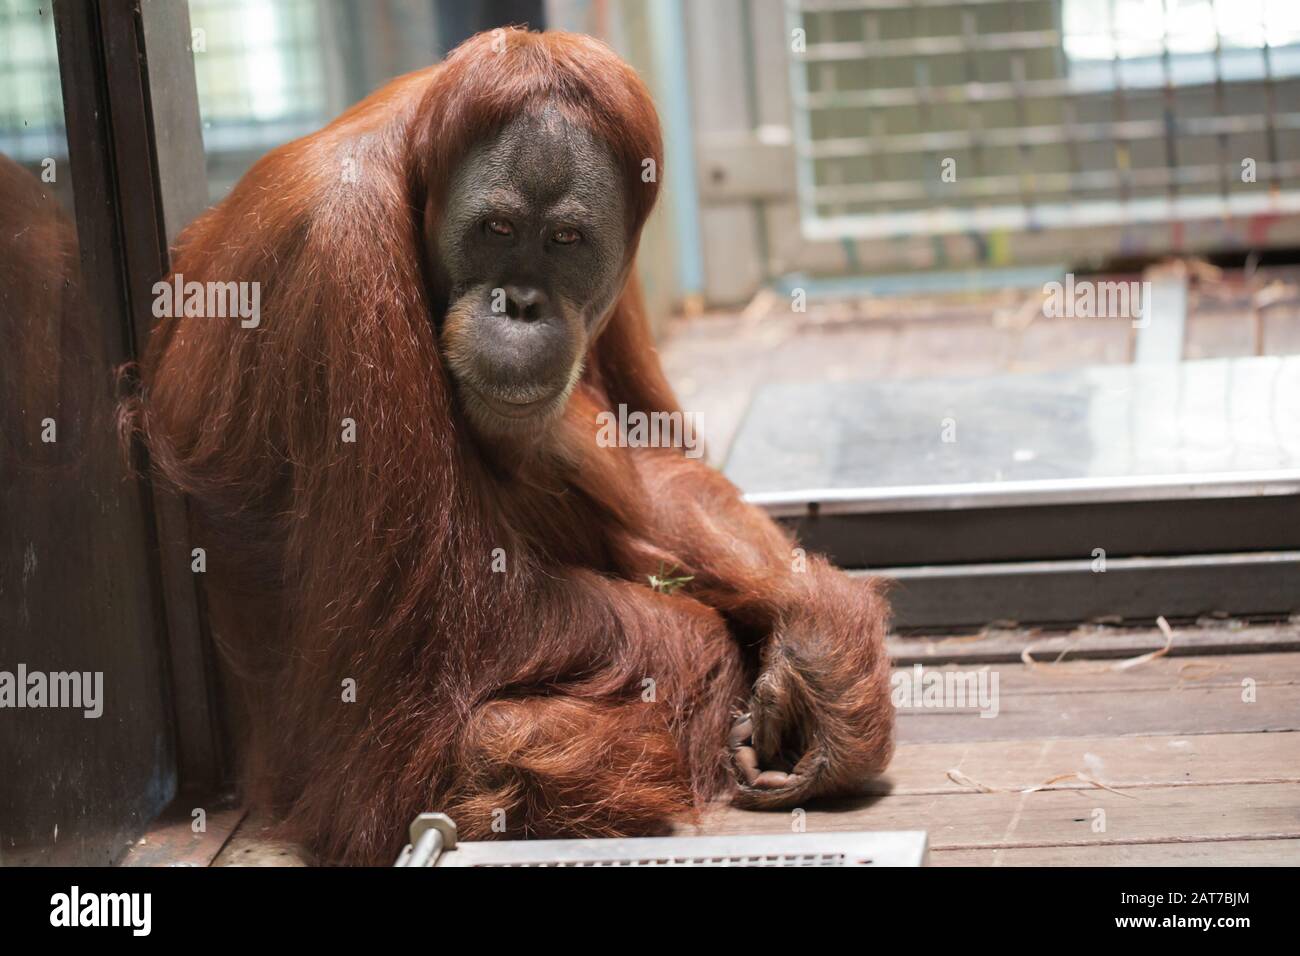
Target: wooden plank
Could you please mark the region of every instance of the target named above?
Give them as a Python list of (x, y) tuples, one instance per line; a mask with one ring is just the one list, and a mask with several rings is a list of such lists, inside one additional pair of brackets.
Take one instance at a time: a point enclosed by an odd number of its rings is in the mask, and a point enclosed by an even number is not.
[[(809, 807), (804, 813), (743, 811), (732, 807), (714, 809), (703, 818), (700, 833), (722, 834), (791, 832), (801, 819), (806, 832), (873, 830), (927, 829), (932, 849), (963, 849), (1024, 846), (1090, 846), (1143, 843), (1177, 843), (1216, 840), (1300, 839), (1300, 789), (1294, 783), (1146, 788), (1136, 794), (1103, 790), (1048, 790), (1027, 794), (1002, 794), (901, 795), (829, 802)], [(1103, 832), (1093, 832), (1094, 825), (1104, 825)]]
[[(1051, 660), (1065, 650), (1073, 658), (1123, 658), (1159, 649), (1167, 642), (1158, 628), (1113, 628), (1092, 626), (1065, 633), (1045, 634), (1032, 629), (992, 630), (976, 635), (941, 638), (893, 635), (888, 639), (887, 646), (896, 663), (960, 661), (967, 663), (1017, 662), (1025, 646), (1033, 644), (1035, 658)], [(1247, 626), (1225, 622), (1222, 626), (1175, 627), (1172, 656), (1300, 651), (1300, 622)]]
[(1262, 320), (1263, 326), (1263, 354), (1283, 354), (1300, 353), (1300, 308), (1295, 300), (1283, 303), (1278, 303), (1263, 310)]
[(300, 847), (267, 839), (264, 835), (265, 820), (251, 815), (245, 818), (220, 853), (210, 864), (215, 867), (306, 867), (310, 865), (306, 852)]
[(218, 857), (245, 816), (244, 808), (218, 808), (207, 812), (204, 831), (196, 832), (192, 808), (186, 808), (186, 800), (174, 804), (158, 818), (145, 834), (130, 847), (119, 865), (134, 867), (159, 866), (208, 866)]
[(1211, 612), (1284, 616), (1300, 608), (1296, 583), (1300, 578), (1300, 551), (1291, 550), (1110, 558), (1104, 574), (1096, 573), (1091, 558), (879, 568), (873, 572), (894, 582), (890, 597), (897, 629), (912, 632), (950, 632), (957, 627), (979, 627), (1011, 617), (1020, 625), (1071, 626), (1079, 622), (1151, 622), (1161, 614), (1169, 620), (1194, 621)]
[(929, 865), (934, 866), (1198, 866), (1222, 867), (1253, 866), (1300, 866), (1300, 840), (1277, 839), (1273, 840), (1227, 841), (1156, 844), (1114, 844), (1098, 846), (1047, 847), (963, 850), (939, 850), (931, 853)]
[[(1300, 684), (1300, 653), (1226, 655), (1195, 658), (1167, 656), (1122, 669), (1115, 669), (1122, 661), (1072, 660), (1054, 661), (1052, 655), (1042, 654), (1035, 648), (1033, 652), (1034, 666), (986, 664), (974, 666), (957, 664), (923, 665), (923, 674), (936, 672), (940, 674), (988, 671), (997, 674), (999, 694), (1066, 694), (1123, 691), (1167, 690), (1173, 688), (1242, 687), (1242, 680), (1253, 680), (1260, 686), (1280, 686)], [(915, 672), (916, 663), (895, 668), (895, 672)]]
[(939, 707), (899, 707), (898, 716), (899, 743), (988, 741), (993, 740), (1117, 737), (1287, 731), (1300, 729), (1300, 654), (1261, 654), (1186, 658), (1158, 658), (1120, 671), (1101, 661), (1086, 660), (1036, 664), (911, 666), (894, 669), (896, 681), (913, 674), (911, 685), (915, 694), (917, 666), (921, 666), (921, 683), (965, 675), (979, 686), (964, 682), (965, 697), (951, 696)]
[(1241, 687), (1193, 687), (1146, 691), (1106, 691), (1089, 694), (1024, 694), (1000, 696), (995, 717), (987, 718), (974, 711), (932, 710), (898, 711), (898, 741), (904, 742), (972, 741), (1040, 738), (1267, 732), (1300, 730), (1300, 685), (1256, 686), (1254, 702), (1244, 701)]
[[(1044, 739), (963, 743), (907, 744), (900, 746), (885, 776), (871, 785), (872, 792), (900, 795), (979, 793), (979, 785), (995, 790), (1014, 791), (1037, 787), (1062, 774), (1079, 773), (1114, 789), (1150, 787), (1223, 785), (1245, 783), (1300, 783), (1300, 733), (1273, 734), (1217, 734), (1194, 736), (1119, 737), (1096, 739)], [(1092, 790), (1096, 786), (1078, 778), (1055, 781), (1051, 789)], [(948, 775), (951, 770), (959, 774), (956, 781)]]
[(1143, 364), (1179, 362), (1183, 357), (1185, 329), (1188, 303), (1188, 280), (1185, 268), (1154, 267), (1143, 273), (1144, 290), (1141, 321), (1136, 325), (1137, 331), (1134, 362)]

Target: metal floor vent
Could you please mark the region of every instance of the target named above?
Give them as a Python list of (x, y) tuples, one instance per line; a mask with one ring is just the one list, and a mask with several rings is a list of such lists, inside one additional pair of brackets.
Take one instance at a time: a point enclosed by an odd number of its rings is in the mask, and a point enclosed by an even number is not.
[(927, 834), (923, 831), (820, 833), (694, 837), (457, 842), (455, 823), (444, 814), (428, 813), (418, 816), (410, 828), (411, 841), (394, 865), (408, 867), (514, 867), (799, 866), (922, 866), (927, 860)]

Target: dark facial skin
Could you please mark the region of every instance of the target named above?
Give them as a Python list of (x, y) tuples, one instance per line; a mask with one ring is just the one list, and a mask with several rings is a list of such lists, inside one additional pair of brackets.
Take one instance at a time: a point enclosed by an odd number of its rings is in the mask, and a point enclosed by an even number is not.
[(628, 254), (627, 215), (621, 172), (607, 148), (550, 106), (536, 116), (521, 116), (493, 139), (474, 148), (453, 176), (442, 214), (427, 239), (449, 302), (440, 335), (442, 351), (469, 421), (485, 437), (534, 435), (560, 414), (580, 376), (583, 357), (623, 284)]

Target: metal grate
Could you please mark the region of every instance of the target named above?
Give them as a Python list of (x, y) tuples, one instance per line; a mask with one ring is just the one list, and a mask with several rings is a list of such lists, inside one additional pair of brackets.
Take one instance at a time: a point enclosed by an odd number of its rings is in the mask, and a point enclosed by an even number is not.
[[(195, 71), (207, 150), (211, 153), (263, 150), (318, 128), (330, 115), (320, 0), (189, 0)], [(0, 0), (0, 152), (22, 162), (65, 155), (62, 100), (50, 0)]]
[[(800, 199), (805, 233), (821, 239), (1074, 227), (1300, 211), (1300, 3), (1288, 0), (885, 0), (787, 0), (791, 30), (803, 30), (807, 48), (791, 57)], [(1243, 181), (1243, 159), (1252, 161), (1254, 182)], [(955, 178), (943, 179), (945, 162)]]
[(715, 867), (921, 866), (927, 858), (927, 837), (924, 831), (816, 833), (760, 835), (618, 839), (457, 842), (455, 824), (443, 814), (422, 814), (410, 825), (411, 844), (407, 846), (395, 865), (405, 867)]

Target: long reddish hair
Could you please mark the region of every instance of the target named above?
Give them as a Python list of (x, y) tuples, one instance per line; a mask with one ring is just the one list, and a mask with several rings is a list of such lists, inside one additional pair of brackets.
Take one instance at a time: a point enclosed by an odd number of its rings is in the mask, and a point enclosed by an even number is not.
[[(509, 31), (470, 39), (441, 66), (397, 79), (319, 132), (265, 155), (225, 199), (183, 232), (172, 265), (187, 281), (259, 283), (261, 323), (247, 329), (235, 318), (162, 319), (142, 363), (143, 390), (123, 417), (145, 440), (156, 476), (189, 496), (193, 546), (208, 550), (205, 583), (212, 629), (233, 678), (248, 761), (246, 795), (277, 821), (280, 835), (307, 844), (323, 862), (388, 862), (401, 846), (405, 824), (420, 810), (450, 810), (468, 839), (492, 836), (496, 811), (512, 813), (512, 836), (644, 834), (733, 786), (748, 806), (789, 806), (816, 795), (844, 792), (889, 760), (892, 720), (883, 637), (887, 607), (876, 590), (810, 557), (792, 571), (792, 542), (719, 474), (673, 449), (602, 448), (596, 437), (599, 410), (677, 411), (654, 353), (628, 253), (626, 284), (586, 358), (585, 374), (559, 421), (520, 459), (504, 463), (468, 431), (437, 348), (440, 268), (426, 260), (427, 215), (438, 216), (450, 174), (471, 147), (522, 113), (554, 104), (608, 145), (622, 166), (634, 248), (663, 172), (658, 122), (644, 85), (609, 49), (589, 37)], [(736, 783), (725, 741), (737, 708), (749, 706), (756, 748), (808, 750), (784, 792)], [(692, 583), (684, 594), (649, 588), (646, 578), (669, 567)]]
[[(594, 38), (513, 31), (471, 38), (439, 66), (396, 79), (322, 130), (264, 155), (226, 198), (185, 229), (173, 254), (173, 269), (187, 281), (260, 282), (261, 322), (255, 329), (216, 317), (161, 319), (142, 363), (143, 392), (125, 415), (146, 441), (155, 475), (189, 496), (195, 546), (206, 548), (214, 632), (237, 678), (252, 762), (246, 783), (252, 799), (285, 821), (284, 835), (308, 839), (331, 832), (333, 845), (315, 845), (324, 860), (376, 861), (392, 850), (403, 823), (443, 793), (456, 730), (478, 703), (484, 668), (526, 676), (530, 654), (540, 658), (573, 621), (529, 619), (538, 647), (521, 644), (516, 633), (546, 582), (537, 522), (511, 519), (549, 509), (492, 500), (485, 468), (467, 434), (436, 347), (421, 240), (424, 199), (441, 196), (451, 171), (472, 145), (542, 101), (555, 102), (609, 145), (623, 166), (637, 233), (654, 203), (662, 160), (659, 128), (649, 94), (631, 69)], [(587, 363), (590, 394), (635, 407), (674, 407), (672, 395), (654, 362), (635, 284), (630, 283)], [(587, 480), (630, 493), (607, 504), (614, 525), (634, 524), (635, 490), (613, 461), (591, 460)], [(509, 556), (510, 574), (485, 574), (496, 547)], [(358, 704), (339, 704), (344, 680), (356, 681)], [(356, 443), (339, 439), (345, 418), (356, 422)], [(585, 612), (574, 596), (569, 614)]]

